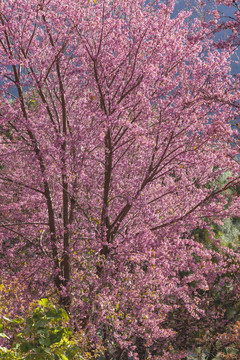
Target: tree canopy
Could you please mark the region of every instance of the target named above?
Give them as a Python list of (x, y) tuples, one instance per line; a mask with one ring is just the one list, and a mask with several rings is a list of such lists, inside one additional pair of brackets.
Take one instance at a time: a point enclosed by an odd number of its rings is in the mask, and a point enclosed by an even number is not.
[[(189, 12), (183, 11), (173, 17), (174, 2), (106, 0), (97, 2), (56, 0), (45, 1), (3, 0), (1, 4), (0, 27), (1, 96), (0, 111), (0, 216), (1, 276), (4, 289), (2, 296), (6, 313), (17, 314), (23, 312), (35, 298), (52, 297), (70, 313), (76, 329), (84, 329), (94, 345), (101, 344), (105, 349), (104, 359), (185, 359), (190, 348), (199, 345), (204, 334), (213, 334), (208, 346), (215, 344), (214, 333), (222, 332), (231, 319), (225, 309), (238, 302), (239, 252), (220, 245), (212, 230), (211, 223), (222, 225), (223, 220), (239, 213), (240, 205), (234, 189), (239, 182), (239, 164), (236, 160), (237, 146), (232, 146), (232, 138), (238, 134), (230, 122), (238, 115), (236, 81), (230, 72), (231, 49), (216, 49), (210, 29), (197, 18), (189, 25)], [(212, 246), (206, 246), (194, 237), (194, 230), (203, 228), (209, 231)], [(227, 173), (225, 183), (219, 182), (220, 176)], [(9, 293), (14, 293), (14, 301), (9, 302)], [(229, 201), (229, 190), (234, 194)]]

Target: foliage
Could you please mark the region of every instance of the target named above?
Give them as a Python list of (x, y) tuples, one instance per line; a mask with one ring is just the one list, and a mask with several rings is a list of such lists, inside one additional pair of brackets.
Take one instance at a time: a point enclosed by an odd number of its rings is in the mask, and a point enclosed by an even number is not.
[(219, 353), (218, 358), (222, 360), (235, 360), (239, 359), (240, 351), (240, 322), (236, 321), (233, 325), (229, 326), (224, 334), (221, 334), (219, 341), (221, 345), (222, 349), (223, 350)]
[[(69, 317), (65, 310), (54, 305), (45, 298), (39, 301), (39, 306), (35, 308), (32, 314), (25, 319), (20, 318), (12, 319), (5, 317), (1, 318), (1, 331), (0, 336), (9, 339), (11, 346), (10, 350), (6, 347), (1, 347), (0, 351), (1, 359), (14, 359), (18, 360), (23, 359), (29, 360), (34, 359), (56, 360), (85, 359), (89, 358), (85, 353), (83, 358), (83, 352), (79, 344), (83, 345), (84, 341), (79, 336), (78, 339), (69, 325), (68, 326)], [(10, 334), (10, 337), (5, 334), (6, 333)]]

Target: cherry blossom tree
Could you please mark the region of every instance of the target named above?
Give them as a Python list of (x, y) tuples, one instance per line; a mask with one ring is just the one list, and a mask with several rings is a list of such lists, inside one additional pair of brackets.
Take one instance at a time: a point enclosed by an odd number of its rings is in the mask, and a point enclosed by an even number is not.
[[(186, 358), (186, 353), (202, 330), (220, 330), (229, 320), (222, 320), (225, 309), (211, 296), (217, 292), (219, 278), (227, 286), (231, 281), (231, 291), (221, 294), (223, 301), (237, 297), (238, 283), (229, 279), (229, 274), (234, 272), (237, 276), (239, 258), (235, 251), (224, 248), (208, 248), (193, 239), (192, 231), (197, 228), (210, 228), (209, 220), (217, 223), (239, 211), (239, 202), (234, 200), (229, 204), (226, 192), (239, 182), (239, 165), (234, 158), (238, 150), (231, 145), (235, 131), (228, 122), (237, 112), (232, 106), (237, 95), (232, 91), (234, 79), (230, 76), (230, 60), (228, 50), (211, 50), (212, 41), (208, 36), (208, 30), (196, 19), (190, 26), (187, 20), (191, 13), (183, 11), (173, 18), (174, 1), (164, 3), (153, 1), (100, 1), (96, 3), (87, 1), (43, 0), (3, 0), (1, 4), (0, 31), (1, 90), (0, 120), (1, 132), (0, 159), (0, 197), (1, 279), (5, 289), (20, 283), (22, 288), (15, 290), (15, 300), (12, 309), (6, 301), (6, 311), (17, 313), (23, 311), (33, 299), (44, 296), (55, 297), (71, 314), (76, 328), (84, 328), (96, 345), (100, 340), (106, 349), (104, 359), (144, 358), (171, 359)], [(225, 184), (220, 186), (216, 181), (227, 170), (230, 174)], [(3, 291), (3, 297), (9, 294)]]
[[(217, 3), (219, 5), (225, 5), (226, 9), (230, 7), (231, 15), (227, 14), (229, 10), (222, 14), (221, 19), (221, 23), (220, 28), (223, 29), (231, 29), (231, 33), (228, 37), (227, 35), (227, 40), (221, 41), (221, 44), (225, 46), (231, 46), (238, 47), (239, 45), (239, 41), (240, 19), (240, 9), (239, 5), (240, 5), (239, 1), (231, 0), (230, 1), (224, 0), (218, 0)], [(217, 17), (220, 17), (220, 14), (216, 14)]]

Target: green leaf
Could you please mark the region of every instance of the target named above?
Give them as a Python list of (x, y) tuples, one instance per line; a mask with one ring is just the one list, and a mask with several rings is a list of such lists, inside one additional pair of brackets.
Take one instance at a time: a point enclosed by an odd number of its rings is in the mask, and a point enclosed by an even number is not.
[(61, 309), (61, 313), (63, 318), (68, 321), (69, 320), (69, 316), (65, 310), (63, 309)]
[(38, 320), (36, 324), (36, 328), (40, 329), (38, 328), (44, 328), (48, 322), (48, 320), (44, 319), (40, 319), (42, 320)]
[(39, 320), (44, 316), (40, 313), (35, 311), (35, 312), (33, 316), (33, 320), (37, 321), (38, 320)]
[(59, 331), (58, 331), (55, 333), (50, 334), (50, 337), (49, 337), (51, 345), (53, 344), (61, 341), (63, 333), (64, 333), (64, 329), (63, 329)]
[(33, 344), (28, 342), (25, 342), (21, 344), (20, 347), (20, 351), (24, 353), (26, 353), (33, 348)]
[(9, 338), (6, 334), (2, 333), (0, 333), (0, 337), (6, 338), (10, 339)]
[(40, 300), (39, 303), (41, 306), (46, 307), (49, 305), (49, 300), (46, 298), (44, 298)]
[(69, 360), (68, 357), (63, 354), (61, 354), (61, 359), (64, 360)]
[(51, 342), (49, 338), (47, 337), (48, 338), (43, 337), (45, 338), (40, 338), (39, 341), (40, 344), (46, 346), (50, 346), (51, 344)]
[(10, 319), (6, 317), (3, 317), (9, 322), (15, 324), (19, 324), (23, 323), (24, 320), (20, 318)]
[(3, 319), (9, 322), (13, 323), (14, 321), (11, 319), (5, 316), (3, 316)]
[(53, 309), (51, 310), (50, 310), (46, 312), (46, 316), (48, 319), (57, 320), (61, 319), (62, 317), (56, 312), (57, 311)]
[(5, 347), (1, 347), (0, 345), (0, 351), (8, 352), (9, 350)]
[(26, 320), (26, 324), (28, 325), (32, 325), (33, 323), (32, 317), (27, 317)]
[(35, 354), (28, 354), (25, 358), (25, 360), (35, 360)]

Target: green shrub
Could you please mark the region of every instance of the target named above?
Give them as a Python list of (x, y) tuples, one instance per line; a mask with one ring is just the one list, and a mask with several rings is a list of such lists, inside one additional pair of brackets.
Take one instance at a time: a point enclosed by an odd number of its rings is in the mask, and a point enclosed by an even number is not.
[[(24, 319), (20, 318), (14, 319), (10, 319), (4, 316), (0, 321), (0, 336), (8, 339), (11, 348), (0, 347), (0, 355), (1, 359), (14, 359), (19, 360), (23, 359), (28, 360), (57, 360), (84, 359), (81, 355), (81, 349), (78, 344), (78, 340), (74, 336), (73, 331), (69, 325), (69, 316), (65, 310), (54, 305), (47, 299), (43, 299), (39, 301), (39, 306), (35, 308), (31, 315)], [(9, 336), (5, 334), (12, 334)]]

